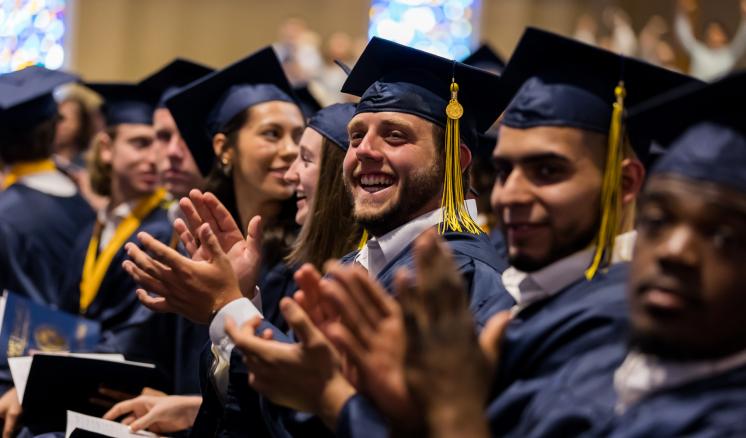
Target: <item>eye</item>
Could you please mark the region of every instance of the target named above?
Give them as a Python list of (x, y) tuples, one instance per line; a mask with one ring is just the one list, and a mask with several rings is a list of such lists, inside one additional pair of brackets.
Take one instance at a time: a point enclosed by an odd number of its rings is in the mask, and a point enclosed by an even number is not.
[(153, 143), (153, 139), (152, 138), (142, 137), (138, 137), (130, 140), (129, 143), (133, 145), (135, 148), (139, 149), (143, 149), (148, 147)]
[(313, 160), (311, 156), (305, 150), (301, 150), (300, 157), (302, 162), (308, 164), (312, 164), (313, 162)]
[(402, 131), (398, 130), (391, 130), (386, 133), (385, 138), (387, 143), (395, 145), (398, 145), (406, 143), (408, 139), (406, 134)]
[(269, 140), (274, 141), (275, 141), (279, 140), (282, 136), (282, 132), (278, 129), (272, 128), (274, 129), (268, 129), (261, 132), (261, 135)]
[(532, 169), (533, 176), (539, 181), (545, 183), (550, 183), (558, 181), (562, 179), (566, 173), (566, 169), (563, 165), (549, 162), (537, 163)]
[(658, 207), (645, 207), (641, 209), (637, 219), (637, 228), (640, 233), (643, 233), (650, 237), (658, 235), (671, 221), (671, 219), (664, 210)]
[(512, 166), (510, 164), (501, 162), (496, 162), (498, 163), (493, 163), (496, 175), (496, 179), (500, 184), (504, 184), (507, 180), (512, 170)]
[(172, 135), (172, 133), (165, 131), (160, 131), (156, 133), (156, 139), (160, 142), (166, 143), (170, 142)]
[(353, 147), (357, 147), (361, 142), (364, 137), (364, 132), (358, 131), (354, 131), (350, 133), (350, 146)]

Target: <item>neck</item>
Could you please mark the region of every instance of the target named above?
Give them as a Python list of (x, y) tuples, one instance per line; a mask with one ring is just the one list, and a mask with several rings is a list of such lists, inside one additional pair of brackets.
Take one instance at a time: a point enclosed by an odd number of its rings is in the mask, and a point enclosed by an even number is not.
[(110, 199), (107, 209), (110, 211), (114, 208), (126, 202), (129, 202), (140, 199), (151, 194), (152, 193), (144, 193), (137, 191), (125, 184), (117, 178), (113, 178)]
[(265, 199), (257, 194), (256, 190), (254, 190), (246, 184), (238, 183), (234, 177), (234, 190), (236, 201), (236, 207), (238, 212), (242, 233), (246, 230), (249, 222), (254, 216), (258, 215), (262, 217), (262, 222), (265, 226), (273, 221), (279, 213), (281, 209), (281, 201)]
[(393, 220), (387, 219), (380, 222), (380, 226), (372, 225), (366, 227), (372, 236), (376, 237), (380, 237), (402, 226), (423, 215), (433, 211), (440, 207), (441, 199), (440, 194), (439, 196), (430, 200), (422, 205), (411, 213), (405, 216), (403, 220)]
[(79, 149), (76, 145), (72, 144), (60, 144), (56, 146), (55, 154), (60, 157), (70, 162), (75, 158), (78, 153)]

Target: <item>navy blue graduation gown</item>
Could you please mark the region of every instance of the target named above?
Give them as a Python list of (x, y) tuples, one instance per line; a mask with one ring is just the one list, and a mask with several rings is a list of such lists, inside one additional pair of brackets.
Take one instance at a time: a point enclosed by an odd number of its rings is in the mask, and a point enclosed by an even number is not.
[(7, 289), (28, 297), (39, 303), (55, 306), (59, 306), (61, 299), (59, 285), (67, 270), (67, 261), (75, 243), (75, 238), (94, 221), (94, 214), (88, 204), (79, 194), (69, 197), (60, 197), (46, 194), (19, 183), (11, 186), (0, 194), (0, 290)]
[(545, 300), (530, 305), (515, 316), (508, 327), (503, 341), (498, 369), (493, 389), (495, 395), (488, 406), (487, 413), (493, 435), (504, 435), (514, 427), (524, 410), (535, 395), (543, 390), (545, 385), (560, 368), (576, 357), (608, 344), (623, 341), (626, 335), (627, 320), (626, 281), (629, 267), (627, 263), (618, 263), (609, 268), (608, 272), (600, 273), (590, 282), (582, 278), (559, 293)]
[[(113, 258), (105, 274), (98, 293), (82, 316), (101, 322), (102, 340), (97, 350), (101, 352), (125, 354), (126, 359), (153, 363), (162, 371), (165, 391), (192, 394), (199, 392), (199, 380), (198, 367), (201, 348), (207, 338), (207, 328), (196, 326), (176, 315), (154, 313), (140, 303), (135, 293), (138, 286), (121, 266), (127, 256), (123, 244)], [(94, 227), (93, 223), (80, 236), (70, 262), (70, 274), (65, 281), (65, 306), (67, 310), (79, 313), (80, 283), (87, 249)], [(172, 237), (172, 228), (165, 209), (158, 207), (143, 219), (140, 226), (126, 241), (140, 245), (135, 236), (142, 231), (147, 232), (160, 241), (169, 244)]]
[(510, 266), (508, 259), (508, 254), (507, 245), (504, 236), (502, 232), (499, 228), (493, 228), (489, 235), (490, 239), (498, 254), (500, 263), (499, 267), (501, 272), (502, 272)]
[[(447, 232), (443, 236), (451, 251), (455, 265), (464, 278), (467, 292), (469, 296), (469, 308), (472, 313), (477, 329), (481, 330), (498, 305), (505, 309), (512, 307), (515, 303), (502, 284), (499, 258), (489, 238), (485, 234), (475, 235), (467, 233)], [(385, 423), (373, 406), (363, 397), (358, 395), (350, 399), (345, 405), (340, 415), (336, 433), (341, 436), (368, 437), (378, 436), (385, 437), (388, 433)], [(382, 269), (377, 278), (387, 291), (393, 292), (393, 281), (395, 273), (404, 266), (414, 272), (414, 256), (411, 243), (404, 250)], [(351, 263), (358, 253), (352, 253), (342, 259), (342, 263)], [(286, 420), (286, 424), (292, 424), (292, 421)], [(299, 429), (296, 424), (295, 429)]]

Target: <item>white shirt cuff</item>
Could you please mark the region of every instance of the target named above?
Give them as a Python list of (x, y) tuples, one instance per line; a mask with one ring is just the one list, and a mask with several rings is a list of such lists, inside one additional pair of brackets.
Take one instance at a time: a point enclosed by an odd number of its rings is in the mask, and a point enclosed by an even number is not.
[[(234, 345), (225, 332), (225, 319), (229, 315), (239, 327), (247, 321), (256, 316), (262, 317), (262, 314), (248, 298), (240, 298), (229, 303), (219, 310), (210, 325), (209, 332), (211, 342), (218, 348), (221, 355), (225, 360), (230, 360), (230, 355)], [(257, 292), (256, 296), (260, 295)]]

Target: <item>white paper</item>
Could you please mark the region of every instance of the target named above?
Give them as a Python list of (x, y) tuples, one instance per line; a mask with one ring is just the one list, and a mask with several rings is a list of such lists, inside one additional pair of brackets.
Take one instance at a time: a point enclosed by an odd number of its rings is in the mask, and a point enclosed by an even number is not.
[[(23, 398), (34, 356), (23, 356), (21, 357), (8, 358), (9, 366), (14, 385), (18, 394), (19, 403), (23, 404)], [(90, 354), (68, 353), (36, 353), (39, 354), (49, 355), (68, 356), (96, 360), (125, 363), (136, 366), (151, 367), (155, 365), (145, 363), (135, 362), (127, 362), (122, 354)]]
[(117, 438), (129, 438), (152, 437), (157, 437), (157, 435), (150, 432), (144, 431), (134, 433), (129, 430), (129, 426), (120, 423), (78, 413), (71, 411), (67, 411), (67, 421), (65, 438), (69, 438), (73, 431), (77, 429), (93, 432), (110, 437)]

